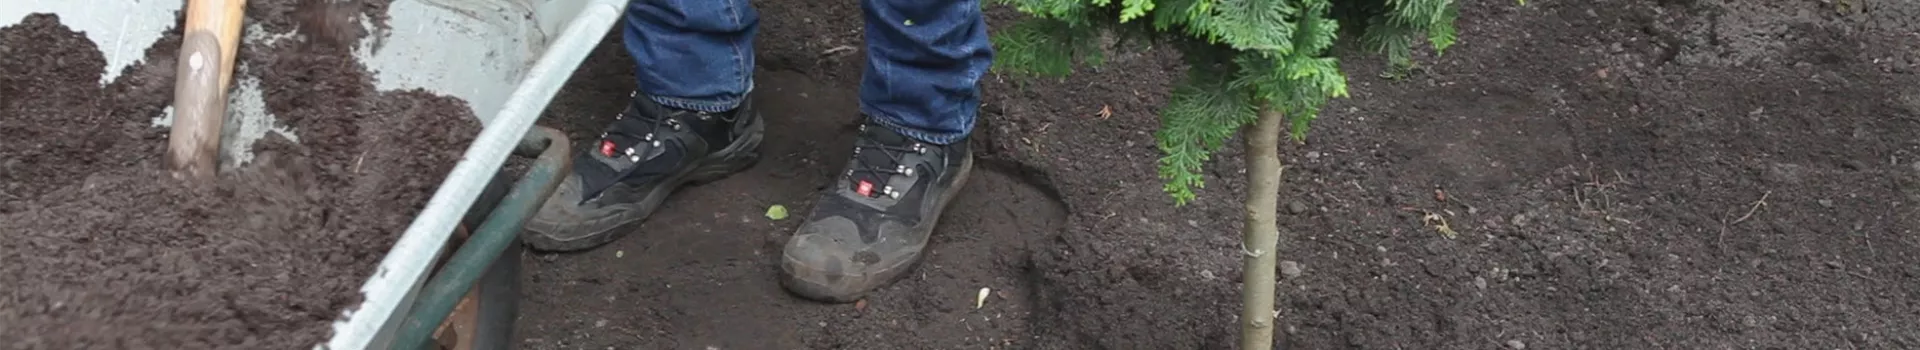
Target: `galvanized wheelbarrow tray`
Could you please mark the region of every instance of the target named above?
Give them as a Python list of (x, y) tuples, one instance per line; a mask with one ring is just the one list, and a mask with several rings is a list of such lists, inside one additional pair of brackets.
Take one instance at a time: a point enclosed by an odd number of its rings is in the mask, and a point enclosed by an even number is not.
[[(518, 253), (518, 231), (569, 170), (565, 135), (533, 125), (566, 80), (621, 16), (625, 0), (394, 0), (389, 7), (391, 32), (364, 41), (354, 53), (373, 73), (381, 91), (419, 88), (465, 100), (485, 126), (413, 222), (400, 237), (360, 289), (364, 301), (345, 310), (333, 325), (334, 335), (315, 349), (413, 349), (429, 347), (435, 332), (476, 284), (508, 286), (481, 292), (477, 329), (469, 329), (467, 348), (507, 348), (515, 312)], [(29, 13), (53, 12), (97, 43), (108, 59), (107, 80), (135, 60), (172, 22), (185, 0), (11, 0), (0, 8), (0, 25), (15, 23)], [(223, 136), (223, 150), (244, 150), (271, 125), (259, 106), (237, 103), (229, 107), (227, 132)], [(509, 188), (499, 175), (508, 156), (518, 150), (521, 155), (538, 157), (535, 166)], [(263, 37), (254, 26), (247, 27), (249, 42)], [(474, 227), (465, 237), (454, 237), (460, 227)], [(247, 99), (248, 91), (234, 91), (236, 99)]]

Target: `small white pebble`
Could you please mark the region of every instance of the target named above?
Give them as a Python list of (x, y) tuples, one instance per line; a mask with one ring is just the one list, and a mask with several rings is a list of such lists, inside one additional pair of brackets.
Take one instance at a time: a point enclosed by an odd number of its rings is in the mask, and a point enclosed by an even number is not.
[(984, 287), (979, 290), (977, 297), (976, 304), (976, 309), (983, 307), (985, 301), (990, 294), (990, 289)]
[(1281, 274), (1288, 279), (1299, 278), (1303, 273), (1303, 267), (1299, 263), (1292, 261), (1282, 261), (1278, 263)]

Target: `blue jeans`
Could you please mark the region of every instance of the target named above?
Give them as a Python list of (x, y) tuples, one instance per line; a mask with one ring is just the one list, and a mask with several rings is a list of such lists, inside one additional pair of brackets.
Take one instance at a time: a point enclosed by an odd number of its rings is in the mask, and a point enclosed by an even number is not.
[[(861, 0), (863, 12), (867, 61), (859, 92), (860, 111), (882, 125), (926, 143), (947, 144), (969, 136), (979, 105), (978, 79), (986, 72), (994, 56), (979, 0)], [(758, 29), (758, 15), (746, 0), (631, 0), (624, 30), (625, 46), (637, 63), (638, 88), (668, 107), (714, 112), (732, 110), (753, 87), (754, 53), (752, 41)]]

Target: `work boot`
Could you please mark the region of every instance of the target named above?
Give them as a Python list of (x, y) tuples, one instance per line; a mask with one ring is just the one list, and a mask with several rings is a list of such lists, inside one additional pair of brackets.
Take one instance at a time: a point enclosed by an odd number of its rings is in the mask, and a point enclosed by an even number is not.
[(972, 159), (965, 138), (946, 146), (921, 142), (870, 122), (861, 127), (851, 160), (816, 204), (811, 214), (785, 246), (782, 264), (782, 283), (793, 293), (812, 299), (831, 302), (849, 302), (862, 298), (867, 293), (900, 277), (918, 262), (945, 207), (958, 193), (972, 167)]
[(718, 180), (748, 167), (758, 160), (757, 148), (762, 139), (764, 126), (749, 97), (734, 110), (716, 113), (681, 110), (659, 105), (644, 94), (636, 94), (630, 104), (602, 134), (599, 139), (586, 145), (573, 160), (573, 170), (527, 225), (523, 240), (537, 250), (568, 251), (592, 248), (622, 237), (656, 210), (668, 195), (683, 185)]

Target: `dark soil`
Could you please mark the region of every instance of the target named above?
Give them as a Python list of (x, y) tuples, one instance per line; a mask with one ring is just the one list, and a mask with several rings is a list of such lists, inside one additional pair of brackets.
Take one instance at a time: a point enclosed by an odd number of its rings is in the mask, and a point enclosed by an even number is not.
[[(1331, 104), (1305, 144), (1286, 145), (1282, 257), (1300, 272), (1280, 282), (1279, 341), (1283, 348), (1433, 349), (1920, 348), (1920, 257), (1920, 208), (1920, 11), (1913, 2), (1564, 0), (1465, 2), (1459, 45), (1442, 56), (1426, 55), (1421, 72), (1406, 80), (1383, 80), (1377, 54), (1344, 52), (1354, 96)], [(761, 96), (771, 127), (763, 164), (726, 180), (685, 189), (635, 235), (588, 253), (530, 256), (526, 308), (517, 332), (526, 348), (910, 349), (931, 348), (1231, 348), (1237, 335), (1242, 177), (1237, 148), (1218, 156), (1200, 202), (1174, 209), (1154, 175), (1156, 110), (1184, 68), (1167, 50), (1114, 56), (1106, 68), (1085, 70), (1070, 79), (1017, 86), (1011, 77), (991, 76), (976, 146), (992, 164), (943, 223), (924, 273), (877, 292), (861, 306), (805, 302), (783, 293), (774, 281), (777, 250), (797, 223), (760, 216), (773, 203), (803, 214), (815, 192), (844, 161), (862, 52), (829, 49), (860, 44), (856, 2), (762, 1)], [(596, 134), (632, 89), (631, 68), (615, 33), (575, 76), (547, 121), (582, 138)], [(1009, 293), (973, 310), (972, 295), (982, 286)], [(1459, 234), (1449, 239), (1421, 218), (1430, 212)], [(995, 5), (991, 22), (1002, 26), (1018, 17)]]
[[(105, 63), (93, 42), (61, 25), (54, 15), (35, 15), (0, 32), (0, 131), (9, 137), (0, 141), (0, 234), (0, 329), (0, 344), (15, 349), (130, 348), (201, 349), (305, 349), (325, 340), (340, 313), (361, 299), (357, 289), (453, 165), (479, 127), (463, 102), (418, 91), (376, 92), (365, 72), (345, 51), (298, 41), (244, 49), (242, 74), (260, 78), (269, 111), (292, 127), (303, 142), (296, 144), (272, 136), (256, 145), (257, 158), (211, 184), (193, 185), (173, 180), (161, 168), (167, 130), (149, 125), (171, 101), (177, 28), (147, 51), (147, 60), (105, 87), (97, 83)], [(283, 7), (292, 1), (251, 1), (252, 7)]]
[[(957, 198), (933, 244), (937, 247), (914, 275), (857, 306), (809, 303), (787, 295), (776, 280), (774, 262), (787, 238), (810, 208), (818, 189), (832, 181), (852, 144), (857, 112), (853, 90), (830, 88), (796, 72), (760, 71), (757, 97), (769, 124), (761, 163), (745, 172), (711, 184), (683, 189), (635, 235), (589, 252), (576, 254), (537, 254), (530, 257), (519, 332), (524, 348), (597, 349), (609, 347), (657, 349), (943, 348), (955, 344), (1004, 345), (1026, 343), (1034, 291), (1027, 275), (1029, 250), (1065, 222), (1065, 209), (1042, 189), (1022, 182), (1014, 164), (989, 160), (968, 184), (969, 193)], [(561, 94), (579, 117), (561, 117), (561, 121), (591, 124), (623, 107), (632, 80), (592, 79)], [(764, 216), (770, 205), (784, 205), (793, 216), (778, 222)], [(976, 295), (982, 287), (993, 291), (983, 307), (975, 309)], [(593, 59), (596, 65), (626, 58), (600, 55)], [(600, 125), (570, 126), (575, 131), (597, 132)], [(970, 329), (975, 331), (930, 333), (928, 329)], [(601, 73), (591, 66), (579, 75)]]
[[(1298, 269), (1280, 282), (1279, 341), (1283, 348), (1433, 349), (1920, 348), (1920, 257), (1920, 53), (1920, 4), (1899, 1), (1543, 0), (1464, 3), (1459, 45), (1405, 80), (1383, 80), (1377, 54), (1344, 52), (1354, 95), (1330, 105), (1305, 144), (1286, 145), (1282, 259)], [(861, 54), (859, 24), (856, 2), (762, 1), (760, 96), (771, 127), (759, 166), (722, 181), (684, 189), (635, 234), (592, 252), (530, 255), (519, 345), (534, 349), (667, 348), (679, 349), (1231, 348), (1237, 331), (1242, 173), (1237, 148), (1219, 155), (1198, 203), (1173, 208), (1154, 174), (1156, 110), (1184, 68), (1173, 51), (1122, 54), (1068, 79), (1015, 85), (1012, 77), (991, 76), (975, 145), (985, 164), (937, 233), (931, 255), (917, 273), (857, 304), (820, 304), (788, 296), (775, 281), (777, 254), (798, 219), (771, 221), (761, 214), (776, 203), (799, 216), (847, 158)], [(100, 55), (83, 40), (41, 18), (0, 32), (0, 155), (0, 260), (0, 342), (27, 347), (298, 348), (324, 337), (323, 323), (353, 299), (352, 291), (459, 152), (471, 128), (458, 102), (419, 94), (376, 93), (359, 67), (322, 39), (243, 54), (263, 83), (272, 112), (295, 127), (304, 143), (267, 147), (257, 165), (207, 189), (156, 180), (163, 131), (144, 125), (169, 99), (171, 41), (165, 39), (119, 81), (97, 88)], [(575, 75), (544, 122), (590, 138), (623, 103), (634, 82), (616, 31)], [(341, 33), (328, 18), (280, 16), (262, 23), (278, 32)], [(292, 2), (252, 1), (257, 13), (298, 13)], [(995, 5), (991, 21), (1002, 26), (1018, 17)], [(1449, 238), (1423, 217), (1440, 217), (1458, 236)], [(973, 297), (983, 287), (995, 291), (979, 309)], [(357, 8), (377, 19), (382, 5)]]

